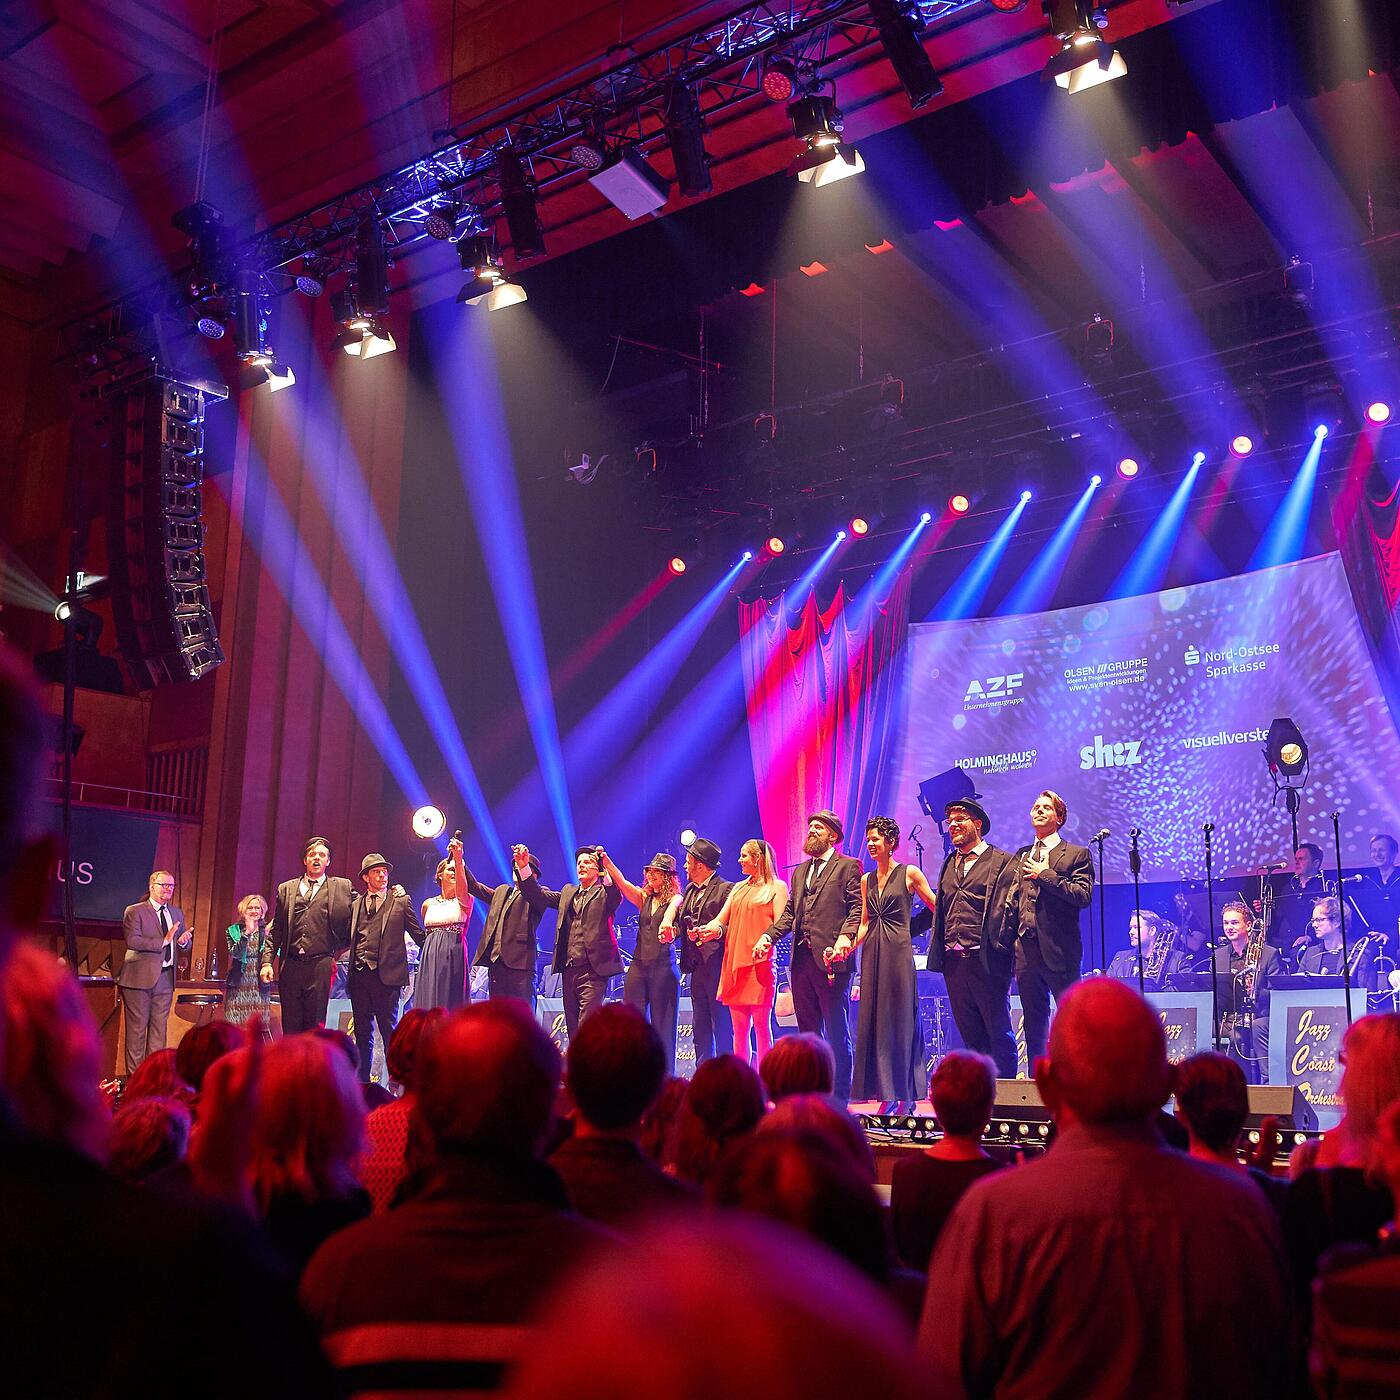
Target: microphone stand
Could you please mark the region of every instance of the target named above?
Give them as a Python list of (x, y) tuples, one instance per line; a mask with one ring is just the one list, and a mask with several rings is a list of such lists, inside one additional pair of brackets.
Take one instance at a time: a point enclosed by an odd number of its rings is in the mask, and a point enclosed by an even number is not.
[(1106, 892), (1104, 882), (1104, 842), (1108, 833), (1105, 831), (1093, 838), (1098, 848), (1098, 884), (1100, 955), (1099, 966), (1106, 975), (1108, 964), (1106, 950)]
[(1130, 831), (1131, 844), (1130, 851), (1130, 865), (1134, 887), (1135, 923), (1138, 935), (1137, 957), (1139, 989), (1145, 1000), (1146, 993), (1144, 959), (1144, 953), (1141, 940), (1143, 928), (1141, 918), (1140, 885), (1141, 860), (1139, 846), (1140, 829), (1135, 828)]
[(924, 859), (925, 849), (923, 844), (919, 839), (919, 834), (922, 826), (916, 824), (909, 833), (909, 840), (916, 850), (918, 866), (922, 874), (924, 867)]
[[(1337, 900), (1339, 911), (1342, 945), (1342, 965), (1347, 1022), (1349, 1029), (1353, 1022), (1353, 1015), (1351, 999), (1352, 985), (1346, 919), (1346, 899), (1342, 897)], [(1342, 888), (1342, 874), (1339, 820), (1341, 814), (1337, 811), (1332, 811), (1331, 816), (1333, 830), (1335, 863), (1337, 875), (1337, 884), (1339, 895)]]
[(1220, 1049), (1220, 1022), (1218, 974), (1214, 934), (1213, 867), (1212, 834), (1215, 824), (1208, 822), (1203, 825), (1203, 831), (1206, 871), (1207, 909), (1207, 946), (1210, 963), (1212, 999), (1212, 1016), (1211, 1047), (1214, 1051)]

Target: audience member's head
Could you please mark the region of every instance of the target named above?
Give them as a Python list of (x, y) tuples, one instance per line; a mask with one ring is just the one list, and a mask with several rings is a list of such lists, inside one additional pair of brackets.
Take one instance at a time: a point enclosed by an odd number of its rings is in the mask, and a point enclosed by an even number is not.
[(192, 1027), (183, 1037), (176, 1049), (176, 1068), (182, 1079), (198, 1093), (208, 1070), (219, 1058), (244, 1045), (244, 1032), (240, 1027), (225, 1020), (212, 1020), (204, 1024)]
[(1184, 1121), (1193, 1142), (1217, 1157), (1233, 1155), (1240, 1132), (1248, 1115), (1247, 1083), (1242, 1067), (1223, 1053), (1203, 1052), (1192, 1056), (1175, 1066), (1172, 1072), (1172, 1087), (1175, 1095), (1177, 1116)]
[(1396, 1207), (1396, 1215), (1400, 1217), (1400, 1099), (1396, 1099), (1382, 1114), (1377, 1124), (1370, 1167), (1372, 1176), (1389, 1190)]
[(142, 1181), (157, 1171), (176, 1165), (185, 1159), (191, 1130), (191, 1116), (188, 1106), (177, 1098), (147, 1097), (120, 1104), (113, 1117), (108, 1168), (118, 1179), (133, 1183)]
[(808, 1132), (824, 1137), (845, 1155), (853, 1167), (869, 1182), (875, 1182), (875, 1162), (869, 1143), (855, 1118), (845, 1107), (827, 1094), (793, 1094), (781, 1101), (759, 1123), (757, 1132), (784, 1131)]
[(102, 1061), (101, 1042), (75, 979), (51, 954), (30, 942), (19, 942), (0, 974), (0, 1088), (21, 1128), (30, 1136), (59, 1144), (100, 1160), (105, 1158), (111, 1115), (99, 1091)]
[[(717, 1216), (698, 1224), (672, 1226), (645, 1236), (635, 1246), (606, 1251), (557, 1296), (541, 1323), (550, 1344), (529, 1349), (509, 1390), (512, 1400), (553, 1400), (562, 1393), (574, 1400), (648, 1400), (662, 1395), (684, 1400), (847, 1400), (854, 1395), (878, 1396), (882, 1400), (914, 1400), (931, 1395), (926, 1369), (912, 1353), (907, 1328), (882, 1292), (840, 1261), (787, 1230), (753, 1218)], [(702, 1307), (677, 1306), (677, 1280), (683, 1280), (684, 1294), (705, 1300)]]
[(12, 932), (31, 929), (39, 918), (47, 893), (52, 842), (42, 836), (40, 823), (44, 809), (37, 796), (49, 742), (46, 732), (47, 719), (38, 695), (31, 666), (0, 639), (0, 969), (9, 950)]
[(189, 1104), (193, 1096), (192, 1086), (181, 1076), (177, 1067), (177, 1051), (169, 1047), (149, 1053), (125, 1083), (122, 1095), (122, 1103), (149, 1097), (177, 1098)]
[(677, 1117), (677, 1174), (683, 1179), (702, 1186), (711, 1178), (729, 1144), (754, 1130), (767, 1108), (761, 1080), (749, 1064), (730, 1053), (709, 1059), (697, 1068)]
[(811, 1033), (799, 1033), (780, 1037), (764, 1056), (759, 1067), (760, 1075), (769, 1099), (774, 1104), (793, 1094), (832, 1094), (835, 1086), (835, 1062), (832, 1049), (824, 1038)]
[(1097, 976), (1077, 983), (1067, 991), (1051, 1026), (1047, 1058), (1037, 1061), (1034, 1074), (1048, 1108), (1061, 1126), (1074, 1122), (1098, 1125), (1151, 1123), (1168, 1096), (1169, 1084), (1165, 1038), (1159, 1017), (1140, 995), (1121, 982)]
[(579, 1115), (589, 1127), (604, 1132), (634, 1130), (659, 1093), (666, 1074), (666, 1053), (657, 1033), (639, 1009), (621, 1003), (603, 1005), (583, 1021), (570, 1043), (567, 1060), (567, 1082)]
[(1340, 1088), (1344, 1106), (1343, 1130), (1348, 1157), (1356, 1157), (1363, 1166), (1370, 1156), (1377, 1125), (1386, 1109), (1400, 1097), (1400, 1012), (1368, 1014), (1354, 1022), (1344, 1034), (1341, 1053), (1343, 1067)]
[(757, 1132), (735, 1145), (720, 1164), (709, 1186), (716, 1205), (752, 1212), (783, 1223), (822, 1244), (872, 1278), (883, 1281), (889, 1274), (890, 1261), (883, 1207), (873, 1188), (872, 1172), (858, 1167), (848, 1146), (828, 1131), (795, 1128)]
[(689, 1089), (688, 1081), (678, 1076), (670, 1076), (664, 1083), (654, 1102), (643, 1116), (638, 1143), (643, 1153), (662, 1168), (674, 1166), (675, 1156), (676, 1123), (680, 1109)]
[(400, 1020), (389, 1040), (386, 1052), (386, 1066), (389, 1078), (403, 1087), (405, 1093), (412, 1093), (415, 1088), (421, 1051), (426, 1038), (446, 1015), (442, 1008), (411, 1008)]
[(929, 1097), (938, 1123), (943, 1132), (950, 1137), (980, 1139), (990, 1119), (996, 1093), (996, 1066), (989, 1057), (975, 1052), (954, 1049), (943, 1056), (929, 1081)]
[(335, 1048), (347, 1061), (354, 1072), (358, 1074), (360, 1063), (359, 1051), (353, 1036), (344, 1031), (326, 1026), (317, 1026), (308, 1033), (320, 1039), (326, 1044)]
[(291, 1035), (275, 1042), (264, 1050), (260, 1091), (252, 1134), (250, 1173), (255, 1199), (264, 1210), (275, 1197), (298, 1197), (307, 1202), (347, 1196), (355, 1186), (355, 1166), (362, 1146), (364, 1110), (358, 1079), (345, 1056), (324, 1038), (312, 1035)]
[(431, 1145), (438, 1154), (538, 1155), (549, 1129), (560, 1072), (559, 1050), (522, 1003), (502, 998), (462, 1008), (445, 1017), (420, 1049), (416, 1112)]

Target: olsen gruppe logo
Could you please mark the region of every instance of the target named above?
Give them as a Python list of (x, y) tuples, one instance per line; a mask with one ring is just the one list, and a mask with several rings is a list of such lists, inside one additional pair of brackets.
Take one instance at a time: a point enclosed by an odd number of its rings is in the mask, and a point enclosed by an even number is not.
[(1092, 743), (1082, 746), (1079, 752), (1081, 772), (1095, 769), (1128, 767), (1141, 765), (1144, 760), (1141, 739), (1105, 741), (1102, 735), (1095, 735)]

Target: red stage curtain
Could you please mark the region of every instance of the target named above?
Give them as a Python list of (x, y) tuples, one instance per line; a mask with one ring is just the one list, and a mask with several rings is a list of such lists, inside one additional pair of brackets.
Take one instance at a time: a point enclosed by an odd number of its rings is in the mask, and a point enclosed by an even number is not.
[(846, 827), (846, 849), (858, 848), (880, 775), (889, 761), (898, 710), (899, 677), (907, 632), (911, 571), (902, 569), (888, 596), (867, 606), (863, 598), (849, 599), (842, 585), (828, 607), (820, 610), (813, 591), (793, 618), (783, 598), (740, 605), (740, 639), (750, 740), (763, 832), (785, 869), (799, 860), (809, 814), (830, 806)]

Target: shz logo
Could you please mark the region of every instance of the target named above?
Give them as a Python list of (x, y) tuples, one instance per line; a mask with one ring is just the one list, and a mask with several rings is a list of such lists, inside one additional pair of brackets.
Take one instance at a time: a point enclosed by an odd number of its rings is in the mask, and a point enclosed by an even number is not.
[(984, 683), (975, 678), (969, 683), (964, 698), (965, 702), (978, 698), (991, 699), (1006, 699), (1023, 686), (1024, 673), (1015, 673), (988, 677)]
[(1093, 743), (1080, 748), (1080, 768), (1085, 771), (1100, 768), (1120, 767), (1140, 765), (1143, 760), (1140, 752), (1142, 741), (1138, 740), (1105, 743), (1101, 735), (1096, 735)]
[(1200, 653), (1194, 644), (1188, 644), (1184, 654), (1185, 663), (1189, 666), (1194, 666), (1199, 664), (1201, 658)]

